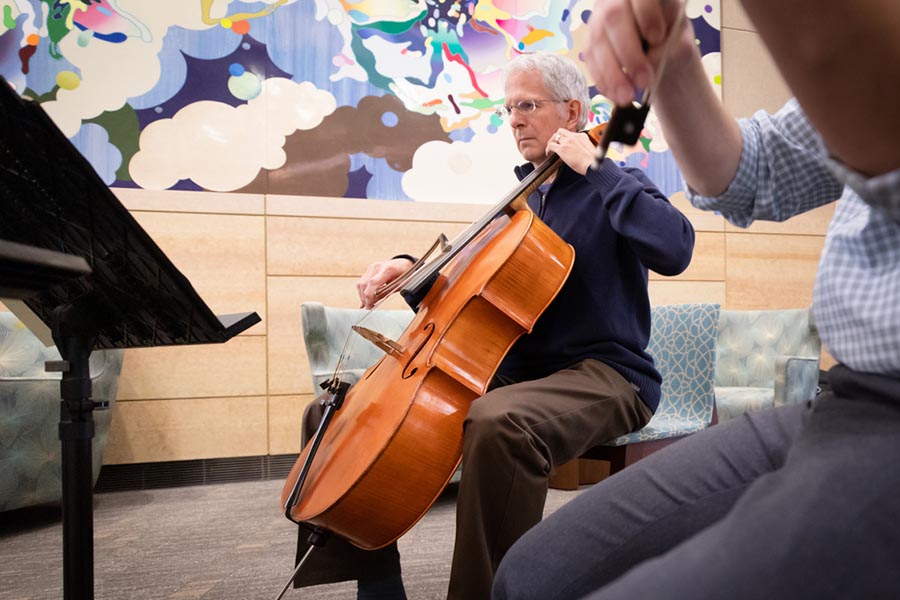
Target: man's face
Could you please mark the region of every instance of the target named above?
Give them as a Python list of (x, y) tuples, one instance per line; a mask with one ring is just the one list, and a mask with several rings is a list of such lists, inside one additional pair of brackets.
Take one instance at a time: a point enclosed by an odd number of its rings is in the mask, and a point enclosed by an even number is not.
[(505, 104), (514, 108), (518, 103), (536, 101), (537, 107), (531, 112), (526, 114), (516, 108), (508, 118), (519, 151), (526, 160), (536, 165), (541, 163), (546, 158), (545, 149), (550, 138), (560, 128), (573, 129), (578, 121), (569, 119), (571, 103), (555, 102), (543, 83), (541, 74), (536, 71), (515, 71), (507, 77), (505, 84)]

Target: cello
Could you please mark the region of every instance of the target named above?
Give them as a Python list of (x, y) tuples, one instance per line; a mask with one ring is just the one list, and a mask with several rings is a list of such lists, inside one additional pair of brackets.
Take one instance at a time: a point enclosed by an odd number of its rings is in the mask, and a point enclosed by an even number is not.
[[(398, 539), (421, 518), (438, 497), (461, 462), (463, 423), (471, 403), (486, 392), (491, 378), (512, 344), (531, 328), (562, 287), (574, 263), (574, 250), (527, 208), (526, 198), (559, 168), (560, 159), (552, 154), (505, 198), (451, 243), (444, 243), (440, 255), (427, 263), (422, 258), (402, 277), (378, 295), (383, 298), (399, 289), (404, 296), (414, 295), (431, 284), (412, 321), (397, 340), (389, 340), (360, 326), (353, 329), (386, 351), (379, 361), (367, 370), (352, 388), (332, 379), (333, 396), (339, 397), (339, 408), (300, 454), (284, 484), (281, 501), (287, 517), (340, 535), (362, 549), (375, 550)], [(587, 133), (597, 144), (603, 125)]]

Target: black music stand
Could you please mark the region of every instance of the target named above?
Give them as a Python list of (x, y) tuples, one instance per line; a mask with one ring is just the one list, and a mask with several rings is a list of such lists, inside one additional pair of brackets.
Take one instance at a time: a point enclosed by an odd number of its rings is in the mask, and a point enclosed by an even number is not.
[(83, 258), (21, 244), (17, 244), (0, 239), (0, 298), (23, 299), (72, 278), (90, 274), (91, 268)]
[(22, 98), (0, 76), (0, 239), (13, 243), (0, 245), (0, 273), (7, 283), (0, 283), (0, 292), (20, 298), (50, 329), (63, 360), (47, 368), (62, 371), (60, 425), (62, 449), (64, 596), (67, 600), (93, 599), (93, 516), (91, 442), (94, 435), (93, 409), (98, 408), (92, 400), (89, 361), (92, 350), (176, 345), (222, 343), (262, 320), (255, 312), (216, 317), (190, 284), (128, 212), (37, 103)]

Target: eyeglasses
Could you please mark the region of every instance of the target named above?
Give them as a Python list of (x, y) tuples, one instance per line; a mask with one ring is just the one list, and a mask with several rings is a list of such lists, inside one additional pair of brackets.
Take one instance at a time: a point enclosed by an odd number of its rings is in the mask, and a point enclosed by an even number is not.
[(511, 104), (507, 104), (497, 109), (496, 113), (499, 117), (504, 118), (511, 117), (514, 110), (522, 114), (530, 114), (540, 107), (545, 103), (563, 103), (568, 101), (562, 100), (534, 99), (536, 100), (524, 100)]

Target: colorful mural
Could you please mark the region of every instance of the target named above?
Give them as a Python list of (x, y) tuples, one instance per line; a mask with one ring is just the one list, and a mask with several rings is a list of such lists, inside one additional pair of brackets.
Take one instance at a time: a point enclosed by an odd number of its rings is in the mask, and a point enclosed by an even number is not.
[[(516, 183), (511, 168), (521, 160), (496, 109), (502, 102), (502, 67), (520, 52), (556, 52), (580, 61), (592, 0), (274, 0), (267, 2), (209, 0), (0, 0), (0, 74), (21, 94), (35, 98), (110, 186), (446, 202), (495, 202)], [(651, 112), (640, 144), (634, 148), (615, 148), (610, 156), (624, 164), (642, 166), (667, 194), (680, 190), (680, 177)], [(690, 0), (687, 7), (710, 78), (718, 85), (721, 75), (719, 0)], [(593, 124), (606, 121), (611, 106), (602, 96), (593, 95)]]

